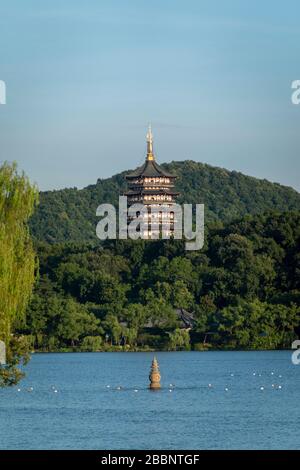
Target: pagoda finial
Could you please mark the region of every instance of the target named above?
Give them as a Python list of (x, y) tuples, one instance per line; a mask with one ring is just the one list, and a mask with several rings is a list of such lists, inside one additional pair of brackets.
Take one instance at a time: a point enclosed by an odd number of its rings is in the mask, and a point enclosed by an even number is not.
[(147, 134), (147, 160), (154, 160), (153, 145), (153, 136), (151, 126), (151, 124), (149, 124), (149, 126)]

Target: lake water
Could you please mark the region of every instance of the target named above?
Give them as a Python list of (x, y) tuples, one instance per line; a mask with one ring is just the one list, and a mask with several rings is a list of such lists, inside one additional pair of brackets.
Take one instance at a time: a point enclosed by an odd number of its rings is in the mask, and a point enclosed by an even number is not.
[[(0, 449), (226, 449), (300, 449), (300, 443), (300, 366), (292, 365), (290, 351), (266, 352), (157, 352), (162, 378), (162, 390), (155, 392), (148, 391), (148, 376), (153, 353), (99, 353), (35, 354), (26, 369), (27, 375), (18, 387), (0, 390)], [(171, 393), (169, 383), (176, 385)], [(117, 391), (118, 386), (125, 387)]]

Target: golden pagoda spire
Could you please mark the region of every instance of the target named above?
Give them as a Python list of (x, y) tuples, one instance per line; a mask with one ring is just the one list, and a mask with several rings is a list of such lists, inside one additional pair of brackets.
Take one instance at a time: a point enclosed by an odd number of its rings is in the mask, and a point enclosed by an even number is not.
[(153, 136), (151, 128), (151, 124), (150, 124), (148, 129), (147, 136), (147, 160), (154, 160), (153, 145)]

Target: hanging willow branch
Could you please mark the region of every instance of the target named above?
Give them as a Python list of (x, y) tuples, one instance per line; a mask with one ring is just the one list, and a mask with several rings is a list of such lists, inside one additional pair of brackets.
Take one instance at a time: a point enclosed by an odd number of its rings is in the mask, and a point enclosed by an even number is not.
[[(31, 295), (35, 277), (35, 271), (37, 263), (27, 223), (38, 201), (38, 191), (36, 186), (32, 185), (24, 174), (19, 175), (15, 164), (4, 163), (0, 168), (0, 339), (5, 342), (7, 350), (7, 365), (15, 367), (16, 358), (21, 359), (15, 345), (17, 340), (13, 336), (14, 326), (22, 324), (25, 318), (25, 310)], [(0, 385), (7, 373), (7, 369), (0, 374)]]

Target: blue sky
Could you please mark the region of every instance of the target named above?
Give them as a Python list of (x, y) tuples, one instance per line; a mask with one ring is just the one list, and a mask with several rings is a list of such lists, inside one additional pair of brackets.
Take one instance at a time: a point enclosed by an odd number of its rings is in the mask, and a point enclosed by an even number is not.
[(300, 107), (291, 104), (291, 82), (300, 78), (300, 5), (299, 1), (194, 0), (60, 0), (0, 0), (0, 79), (7, 83), (7, 105), (0, 105), (0, 160), (16, 160), (19, 165), (42, 190), (66, 187), (82, 187), (115, 173), (142, 164), (145, 152), (145, 136), (148, 122), (152, 122), (155, 149), (159, 162), (192, 159), (293, 186), (300, 191)]

